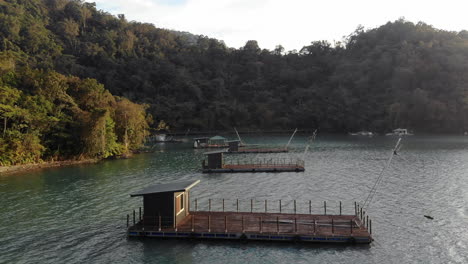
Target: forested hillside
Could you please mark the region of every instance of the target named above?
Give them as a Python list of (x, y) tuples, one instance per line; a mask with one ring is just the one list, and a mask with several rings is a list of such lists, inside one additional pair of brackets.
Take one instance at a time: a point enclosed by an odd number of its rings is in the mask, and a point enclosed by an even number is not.
[(12, 165), (56, 160), (91, 158), (103, 158), (125, 154), (139, 148), (148, 132), (151, 116), (146, 114), (146, 106), (134, 103), (125, 98), (114, 96), (95, 79), (64, 75), (54, 71), (57, 61), (64, 56), (62, 44), (46, 27), (50, 25), (47, 10), (41, 2), (22, 1), (0, 1), (0, 29), (1, 33), (0, 74), (0, 166)]
[[(94, 4), (68, 0), (0, 0), (0, 48), (3, 71), (8, 71), (11, 62), (16, 69), (25, 67), (42, 73), (54, 71), (67, 76), (96, 79), (112, 93), (149, 106), (148, 110), (156, 119), (155, 126), (162, 119), (174, 130), (199, 130), (243, 128), (250, 129), (263, 129), (318, 128), (322, 131), (344, 132), (365, 129), (383, 132), (398, 127), (408, 128), (419, 132), (459, 132), (468, 130), (468, 31), (450, 32), (436, 29), (424, 23), (415, 24), (402, 20), (388, 23), (378, 28), (367, 30), (359, 28), (341, 43), (333, 45), (325, 41), (315, 41), (298, 51), (286, 51), (280, 46), (271, 51), (260, 48), (255, 40), (248, 41), (243, 48), (233, 50), (217, 39), (160, 29), (150, 24), (127, 21), (124, 15), (114, 16), (96, 9)], [(31, 93), (18, 86), (24, 95)]]

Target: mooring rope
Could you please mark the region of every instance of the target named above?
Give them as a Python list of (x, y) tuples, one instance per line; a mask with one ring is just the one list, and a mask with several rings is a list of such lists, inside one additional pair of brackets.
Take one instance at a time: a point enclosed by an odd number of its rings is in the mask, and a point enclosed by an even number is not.
[(400, 137), (397, 142), (389, 158), (385, 167), (383, 168), (374, 184), (369, 193), (366, 199), (363, 204), (363, 209), (366, 210), (368, 209), (372, 200), (376, 193), (378, 185), (382, 180), (386, 170), (387, 170), (390, 165), (393, 158), (397, 153), (401, 147), (400, 143), (402, 138)]

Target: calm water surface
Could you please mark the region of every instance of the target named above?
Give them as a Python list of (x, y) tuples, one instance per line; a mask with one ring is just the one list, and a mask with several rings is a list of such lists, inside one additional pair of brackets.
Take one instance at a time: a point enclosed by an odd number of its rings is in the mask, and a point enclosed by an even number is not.
[[(126, 215), (141, 205), (141, 198), (130, 198), (129, 194), (151, 184), (200, 179), (201, 183), (192, 190), (192, 198), (197, 197), (202, 208), (210, 197), (218, 205), (222, 198), (254, 199), (260, 211), (262, 207), (261, 200), (298, 200), (299, 210), (308, 210), (308, 200), (312, 200), (314, 212), (321, 213), (323, 201), (327, 201), (329, 213), (337, 212), (338, 201), (343, 201), (346, 213), (353, 213), (353, 202), (364, 200), (384, 165), (396, 140), (388, 137), (362, 138), (321, 135), (305, 155), (306, 169), (305, 173), (203, 174), (199, 172), (203, 151), (193, 150), (190, 143), (158, 145), (156, 153), (136, 155), (133, 159), (108, 161), (97, 164), (31, 172), (18, 175), (0, 175), (0, 263), (468, 263), (468, 137), (416, 136), (404, 138), (402, 149), (387, 172), (369, 209), (369, 214), (372, 219), (375, 242), (368, 246), (331, 246), (273, 243), (203, 242), (176, 240), (126, 239)], [(256, 156), (262, 158), (283, 157), (302, 157), (306, 136), (298, 136), (293, 142), (293, 153)], [(285, 144), (287, 136), (245, 137), (247, 143)], [(248, 159), (255, 156), (229, 156), (228, 159)], [(425, 219), (424, 215), (432, 215), (434, 220)]]

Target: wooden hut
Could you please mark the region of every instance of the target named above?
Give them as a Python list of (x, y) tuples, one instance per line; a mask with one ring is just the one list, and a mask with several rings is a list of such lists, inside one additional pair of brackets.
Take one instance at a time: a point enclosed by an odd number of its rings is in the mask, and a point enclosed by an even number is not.
[(139, 224), (143, 225), (146, 223), (151, 223), (158, 226), (161, 220), (161, 226), (176, 226), (176, 224), (181, 222), (190, 214), (189, 207), (189, 190), (201, 181), (198, 180), (196, 181), (188, 181), (165, 184), (161, 184), (147, 187), (135, 193), (131, 194), (131, 197), (143, 196), (143, 216)]
[(241, 142), (239, 141), (241, 140), (233, 140), (231, 141), (227, 141), (228, 145), (228, 151), (231, 152), (235, 152), (239, 151), (239, 147)]
[(220, 150), (203, 153), (206, 155), (207, 155), (207, 160), (203, 160), (203, 169), (219, 169), (223, 168), (224, 163), (223, 154), (227, 152), (227, 150), (223, 149), (224, 150)]

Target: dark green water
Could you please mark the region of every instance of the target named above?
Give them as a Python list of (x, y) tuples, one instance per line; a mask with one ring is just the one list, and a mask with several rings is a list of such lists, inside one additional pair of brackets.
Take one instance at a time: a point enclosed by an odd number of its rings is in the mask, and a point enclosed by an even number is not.
[[(395, 142), (394, 138), (385, 137), (365, 138), (320, 136), (306, 155), (306, 169), (305, 173), (201, 174), (199, 170), (203, 151), (192, 150), (190, 143), (159, 145), (156, 153), (136, 155), (133, 159), (108, 161), (99, 164), (38, 171), (15, 175), (0, 175), (0, 263), (468, 263), (468, 137), (416, 136), (405, 138), (400, 155), (396, 157), (381, 184), (368, 212), (372, 219), (375, 242), (369, 246), (331, 246), (271, 243), (251, 243), (168, 240), (133, 240), (125, 237), (126, 215), (141, 205), (141, 198), (130, 198), (129, 194), (148, 185), (183, 180), (200, 179), (201, 183), (192, 190), (192, 198), (197, 197), (202, 208), (210, 197), (218, 207), (222, 198), (254, 199), (260, 211), (262, 200), (298, 200), (300, 209), (305, 208), (305, 201), (312, 200), (314, 210), (320, 212), (323, 201), (327, 201), (329, 214), (337, 211), (339, 201), (343, 201), (346, 213), (353, 213), (352, 202), (364, 200), (386, 161)], [(257, 157), (301, 157), (306, 137), (298, 137), (293, 141), (294, 154), (271, 154)], [(246, 137), (249, 143), (285, 144), (287, 136)], [(228, 159), (247, 158), (251, 156), (232, 156)], [(425, 213), (432, 215), (434, 220), (424, 218)]]

